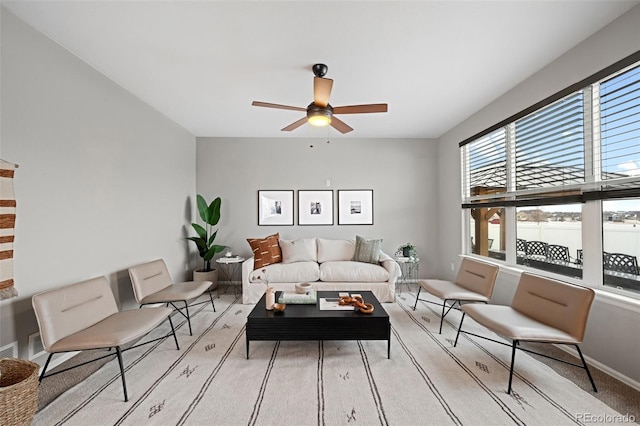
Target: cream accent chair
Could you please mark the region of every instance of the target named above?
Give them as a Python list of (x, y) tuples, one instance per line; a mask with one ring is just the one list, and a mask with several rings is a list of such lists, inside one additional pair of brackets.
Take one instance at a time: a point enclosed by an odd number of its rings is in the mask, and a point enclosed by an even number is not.
[[(422, 289), (443, 300), (441, 318), (439, 332), (441, 335), (444, 318), (455, 305), (461, 306), (463, 302), (475, 302), (488, 303), (491, 298), (499, 269), (499, 267), (488, 263), (465, 257), (462, 261), (456, 278), (454, 282), (433, 279), (427, 280), (419, 280), (418, 283), (420, 284), (413, 309), (415, 311), (417, 304), (419, 300), (429, 303), (441, 304), (424, 299), (419, 299), (420, 292)], [(449, 306), (446, 302), (452, 302)]]
[[(36, 294), (31, 299), (39, 327), (44, 348), (49, 354), (41, 374), (39, 380), (97, 360), (116, 355), (118, 359), (124, 394), (124, 400), (128, 401), (127, 390), (121, 352), (149, 343), (164, 339), (166, 336), (124, 349), (120, 347), (144, 336), (165, 320), (169, 320), (177, 349), (180, 350), (170, 316), (172, 309), (165, 307), (119, 311), (107, 279), (103, 276)], [(107, 348), (115, 348), (116, 351), (69, 368), (44, 376), (53, 354), (57, 353)]]
[[(214, 284), (210, 281), (195, 281), (183, 282), (174, 284), (170, 276), (164, 260), (160, 259), (129, 268), (129, 274), (131, 279), (134, 295), (141, 307), (148, 304), (155, 304), (164, 303), (173, 306), (175, 310), (181, 314), (187, 319), (189, 327), (190, 335), (192, 335), (192, 329), (188, 307), (196, 304), (189, 305), (189, 302), (199, 297), (208, 291), (211, 303), (215, 313), (215, 307), (210, 288)], [(179, 308), (174, 304), (177, 302), (184, 302), (184, 308)], [(181, 310), (185, 309), (186, 313)]]
[[(582, 343), (590, 310), (595, 293), (592, 289), (558, 281), (527, 273), (522, 273), (515, 295), (510, 306), (473, 304), (462, 306), (463, 314), (454, 345), (455, 347), (460, 333), (465, 333), (503, 344), (508, 344), (462, 330), (462, 322), (467, 314), (479, 324), (500, 335), (512, 340), (512, 354), (507, 394), (511, 391), (516, 349), (553, 359), (585, 369), (594, 391), (598, 391), (578, 344)], [(522, 342), (531, 342), (574, 345), (582, 361), (582, 365), (561, 360), (517, 346)]]

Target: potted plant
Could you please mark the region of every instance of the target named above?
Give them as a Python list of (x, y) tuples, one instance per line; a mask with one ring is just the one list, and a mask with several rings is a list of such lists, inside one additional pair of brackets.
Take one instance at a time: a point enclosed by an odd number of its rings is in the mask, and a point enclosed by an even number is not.
[(193, 278), (196, 282), (205, 280), (214, 282), (211, 289), (217, 288), (218, 276), (217, 269), (211, 267), (211, 262), (214, 256), (224, 250), (226, 246), (214, 244), (218, 229), (213, 232), (213, 226), (217, 225), (220, 219), (221, 199), (219, 196), (208, 205), (202, 196), (197, 194), (197, 204), (199, 215), (205, 225), (204, 227), (196, 223), (192, 223), (192, 226), (198, 235), (197, 237), (188, 237), (187, 239), (192, 241), (196, 244), (200, 257), (204, 260), (203, 268), (194, 270)]
[(416, 247), (410, 243), (406, 243), (398, 248), (396, 252), (396, 255), (405, 257), (410, 258), (416, 258), (418, 257)]

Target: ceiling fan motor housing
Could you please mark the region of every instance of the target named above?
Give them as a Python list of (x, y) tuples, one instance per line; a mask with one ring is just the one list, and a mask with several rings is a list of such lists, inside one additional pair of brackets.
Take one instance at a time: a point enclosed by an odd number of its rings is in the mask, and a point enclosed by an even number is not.
[(318, 116), (324, 116), (331, 120), (333, 113), (333, 108), (328, 103), (326, 107), (319, 106), (312, 102), (307, 108), (307, 118)]

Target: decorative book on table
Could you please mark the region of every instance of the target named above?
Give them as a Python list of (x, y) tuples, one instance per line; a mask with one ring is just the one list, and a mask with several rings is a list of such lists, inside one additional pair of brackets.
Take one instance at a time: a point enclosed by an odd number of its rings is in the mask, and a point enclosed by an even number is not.
[(293, 291), (287, 291), (279, 292), (277, 299), (278, 303), (293, 304), (315, 304), (317, 301), (317, 295), (315, 290), (311, 290), (307, 293), (297, 293)]

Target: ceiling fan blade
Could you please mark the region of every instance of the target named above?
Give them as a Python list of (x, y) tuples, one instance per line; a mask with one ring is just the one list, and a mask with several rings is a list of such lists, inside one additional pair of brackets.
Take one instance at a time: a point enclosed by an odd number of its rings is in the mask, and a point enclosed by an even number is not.
[(388, 108), (388, 104), (366, 104), (362, 105), (356, 105), (333, 107), (333, 114), (348, 114), (371, 113), (378, 113), (387, 112)]
[(323, 78), (319, 77), (314, 77), (314, 103), (319, 106), (323, 107), (327, 106), (331, 92), (333, 83), (332, 79)]
[(257, 101), (253, 101), (252, 106), (266, 107), (271, 108), (290, 110), (299, 111), (306, 111), (306, 108), (291, 106), (284, 105), (271, 103)]
[(285, 127), (280, 130), (284, 131), (291, 131), (296, 129), (308, 121), (306, 116)]
[(334, 116), (331, 118), (331, 122), (330, 125), (340, 132), (344, 134), (349, 132), (353, 130), (350, 126), (345, 123)]

